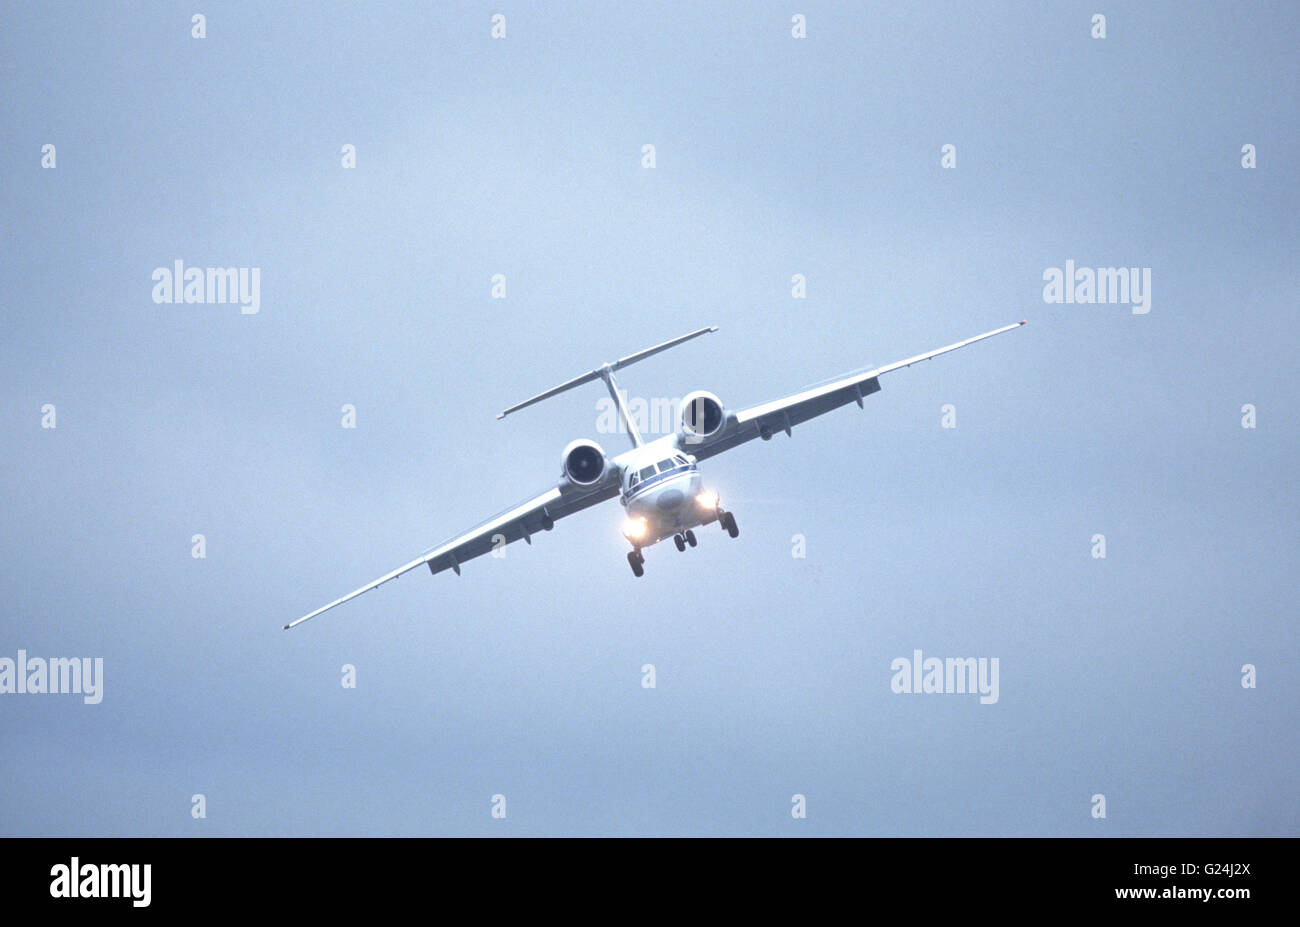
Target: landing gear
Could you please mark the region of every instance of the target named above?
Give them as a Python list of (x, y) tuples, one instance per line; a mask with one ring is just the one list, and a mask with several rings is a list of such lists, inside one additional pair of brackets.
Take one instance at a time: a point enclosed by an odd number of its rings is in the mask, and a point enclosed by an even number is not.
[(688, 529), (685, 533), (685, 542), (691, 547), (695, 547), (697, 544), (697, 538), (692, 530)]
[(683, 552), (686, 548), (687, 540), (680, 534), (676, 534), (673, 539), (678, 552)]
[(639, 578), (644, 575), (644, 557), (639, 550), (634, 550), (627, 554), (628, 561), (634, 575)]
[(738, 536), (738, 528), (734, 514), (730, 512), (723, 512), (719, 518), (719, 521), (722, 527), (728, 534), (733, 539)]

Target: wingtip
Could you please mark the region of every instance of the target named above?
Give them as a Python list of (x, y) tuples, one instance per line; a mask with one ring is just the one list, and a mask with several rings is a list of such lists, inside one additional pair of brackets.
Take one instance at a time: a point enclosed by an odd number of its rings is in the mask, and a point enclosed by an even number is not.
[(1022, 326), (1027, 324), (1027, 319), (1024, 319), (1020, 320), (1019, 325), (1023, 325)]
[(501, 412), (496, 415), (495, 417), (498, 421), (499, 420), (505, 417), (506, 412)]
[(282, 629), (284, 630), (288, 630), (292, 627), (289, 624), (285, 624)]

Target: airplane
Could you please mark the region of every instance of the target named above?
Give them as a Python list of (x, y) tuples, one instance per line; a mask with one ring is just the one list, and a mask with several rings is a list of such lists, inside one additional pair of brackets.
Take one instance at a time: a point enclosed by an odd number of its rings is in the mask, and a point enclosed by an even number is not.
[(791, 437), (793, 427), (851, 402), (864, 407), (864, 398), (880, 390), (879, 376), (1024, 326), (1022, 321), (869, 371), (845, 375), (779, 399), (740, 410), (729, 409), (711, 392), (698, 390), (683, 397), (679, 430), (646, 443), (638, 431), (612, 376), (616, 371), (700, 336), (717, 331), (717, 326), (702, 328), (599, 367), (499, 412), (498, 419), (596, 379), (604, 382), (633, 445), (631, 449), (611, 457), (594, 441), (580, 438), (569, 443), (561, 453), (561, 475), (556, 485), (429, 550), (405, 565), (283, 626), (287, 630), (423, 565), (434, 574), (450, 569), (460, 576), (463, 563), (520, 539), (531, 545), (534, 533), (552, 530), (557, 520), (617, 496), (627, 515), (622, 533), (633, 549), (626, 556), (635, 577), (644, 575), (644, 549), (670, 537), (679, 552), (698, 544), (694, 529), (717, 523), (733, 539), (740, 533), (735, 514), (724, 508), (717, 492), (705, 485), (698, 463), (755, 438), (769, 440), (779, 431)]

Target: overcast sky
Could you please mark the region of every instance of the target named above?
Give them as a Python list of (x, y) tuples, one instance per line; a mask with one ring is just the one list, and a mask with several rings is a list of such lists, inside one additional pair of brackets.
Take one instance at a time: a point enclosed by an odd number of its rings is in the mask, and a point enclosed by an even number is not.
[[(1297, 592), (1298, 6), (1288, 3), (1023, 4), (592, 4), (504, 5), (506, 37), (493, 40), (487, 5), (202, 3), (207, 37), (192, 38), (191, 8), (168, 4), (9, 4), (0, 18), (3, 334), (0, 338), (0, 657), (102, 657), (102, 703), (71, 695), (0, 695), (0, 833), (11, 835), (660, 834), (731, 835), (1295, 835), (1300, 832)], [(855, 406), (705, 462), (701, 471), (738, 517), (740, 538), (703, 528), (698, 549), (650, 548), (643, 580), (628, 571), (617, 502), (595, 507), (456, 575), (414, 572), (286, 634), (281, 626), (557, 480), (562, 446), (580, 436), (620, 452), (627, 438), (598, 432), (597, 384), (496, 422), (495, 412), (593, 366), (707, 324), (720, 331), (627, 370), (621, 384), (647, 401), (706, 387), (740, 409), (847, 370), (898, 360), (1024, 318), (1029, 326), (882, 379), (882, 392)], [(174, 263), (260, 270), (259, 312), (228, 304), (154, 303), (152, 273)], [(998, 658), (1000, 697), (892, 692), (893, 660), (923, 656)], [(1045, 303), (1044, 271), (1065, 266), (1151, 268), (1150, 306)]]

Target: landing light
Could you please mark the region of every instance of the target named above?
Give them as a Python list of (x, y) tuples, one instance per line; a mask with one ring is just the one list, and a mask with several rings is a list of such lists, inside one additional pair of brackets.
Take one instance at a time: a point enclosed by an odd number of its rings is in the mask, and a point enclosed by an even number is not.
[(633, 518), (626, 521), (623, 530), (624, 535), (630, 539), (635, 539), (644, 536), (647, 530), (647, 523), (645, 518)]
[(718, 504), (718, 497), (716, 493), (708, 490), (706, 490), (699, 493), (696, 498), (697, 505), (704, 509), (715, 509)]

